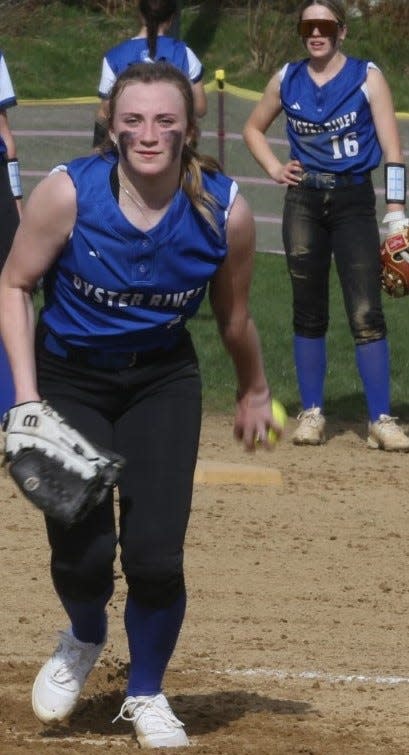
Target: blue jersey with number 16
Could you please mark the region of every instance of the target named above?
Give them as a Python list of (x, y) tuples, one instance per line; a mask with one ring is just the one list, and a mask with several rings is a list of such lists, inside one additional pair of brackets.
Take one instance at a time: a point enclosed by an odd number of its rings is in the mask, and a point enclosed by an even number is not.
[(287, 118), (287, 133), (291, 149), (291, 158), (299, 160), (305, 169), (337, 173), (351, 172), (355, 174), (361, 174), (378, 167), (382, 153), (377, 136), (369, 104), (366, 81), (368, 68), (377, 66), (370, 62), (348, 57), (342, 69), (332, 79), (322, 86), (316, 84), (308, 73), (308, 60), (286, 64), (280, 72), (281, 83), (280, 92), (282, 106)]

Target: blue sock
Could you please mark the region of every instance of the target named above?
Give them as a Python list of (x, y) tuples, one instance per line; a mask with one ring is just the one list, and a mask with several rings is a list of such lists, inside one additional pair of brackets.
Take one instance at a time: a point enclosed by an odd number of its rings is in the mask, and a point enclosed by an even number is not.
[(13, 406), (15, 402), (15, 396), (14, 385), (8, 359), (2, 340), (0, 338), (0, 421), (3, 416), (3, 414)]
[(76, 601), (60, 595), (61, 602), (71, 621), (73, 634), (75, 638), (83, 642), (99, 644), (106, 638), (107, 630), (107, 617), (105, 609), (108, 602), (112, 594), (112, 589), (99, 598), (89, 601)]
[(323, 408), (323, 394), (327, 363), (326, 356), (326, 342), (325, 337), (315, 338), (308, 338), (295, 335), (293, 344), (294, 350), (294, 355), (298, 384), (301, 399), (301, 403), (304, 410), (314, 407)]
[(356, 346), (356, 362), (363, 385), (367, 403), (370, 422), (376, 422), (379, 418), (380, 414), (390, 414), (390, 383), (389, 350), (387, 339), (382, 339), (368, 343)]
[(154, 695), (160, 692), (164, 673), (176, 645), (184, 617), (186, 605), (186, 594), (184, 590), (174, 603), (164, 608), (154, 608), (138, 603), (128, 594), (125, 611), (125, 625), (128, 637), (130, 656), (130, 667), (127, 691), (127, 696)]

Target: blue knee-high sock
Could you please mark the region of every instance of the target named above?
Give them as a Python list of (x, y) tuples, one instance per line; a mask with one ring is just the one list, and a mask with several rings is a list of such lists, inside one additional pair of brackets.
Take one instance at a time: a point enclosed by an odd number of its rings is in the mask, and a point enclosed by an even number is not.
[(294, 356), (299, 390), (303, 409), (309, 409), (313, 407), (323, 407), (323, 400), (324, 384), (327, 364), (326, 351), (326, 342), (325, 337), (313, 338), (306, 338), (295, 334), (293, 343), (294, 349)]
[(370, 422), (378, 421), (380, 414), (390, 414), (390, 382), (389, 347), (386, 338), (372, 342), (356, 346), (356, 362), (363, 385), (367, 403)]
[(127, 691), (127, 696), (154, 695), (160, 692), (164, 673), (176, 645), (184, 617), (186, 605), (186, 594), (184, 590), (172, 605), (162, 608), (153, 608), (139, 603), (128, 593), (125, 611), (125, 626), (127, 632), (130, 656), (130, 667)]
[(15, 396), (14, 385), (8, 359), (2, 340), (0, 338), (0, 420), (5, 412), (13, 406), (15, 402)]
[(112, 594), (112, 588), (103, 595), (96, 599), (88, 601), (76, 601), (60, 595), (60, 598), (65, 610), (71, 621), (73, 635), (77, 639), (83, 642), (99, 644), (105, 640), (107, 632), (107, 617), (105, 608)]

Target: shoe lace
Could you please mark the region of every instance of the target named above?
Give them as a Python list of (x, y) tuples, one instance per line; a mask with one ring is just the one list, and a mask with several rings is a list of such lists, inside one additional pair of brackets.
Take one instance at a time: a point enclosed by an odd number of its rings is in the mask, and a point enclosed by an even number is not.
[(381, 414), (378, 421), (381, 424), (395, 423), (398, 418), (399, 417), (396, 417), (384, 414)]
[(402, 430), (396, 423), (397, 417), (390, 416), (385, 414), (381, 414), (378, 421), (380, 428), (385, 429), (389, 432), (392, 432), (399, 435), (404, 434)]
[(120, 719), (137, 723), (142, 716), (146, 713), (153, 719), (160, 723), (165, 724), (166, 728), (183, 727), (184, 725), (174, 714), (169, 707), (165, 708), (157, 704), (158, 696), (154, 696), (138, 700), (125, 700), (121, 707), (118, 715), (113, 719), (112, 724)]
[(86, 656), (86, 651), (77, 645), (72, 644), (71, 637), (65, 632), (60, 631), (60, 641), (54, 653), (54, 659), (59, 663), (53, 674), (53, 678), (60, 683), (66, 683), (81, 676), (82, 672), (82, 656)]
[(314, 409), (305, 410), (301, 411), (297, 416), (297, 420), (309, 425), (314, 428), (318, 426), (321, 420), (321, 413), (319, 408), (312, 408)]

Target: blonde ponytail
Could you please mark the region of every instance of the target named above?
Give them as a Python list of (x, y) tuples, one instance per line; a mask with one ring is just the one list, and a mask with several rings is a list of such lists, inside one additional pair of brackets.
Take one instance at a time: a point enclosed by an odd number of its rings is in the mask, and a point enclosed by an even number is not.
[(220, 172), (221, 168), (219, 164), (213, 157), (206, 155), (199, 155), (190, 145), (185, 145), (182, 155), (182, 164), (180, 185), (189, 198), (192, 204), (208, 224), (212, 227), (215, 232), (219, 234), (219, 229), (217, 225), (215, 212), (217, 207), (217, 203), (213, 196), (205, 190), (203, 183), (203, 172), (213, 173)]

